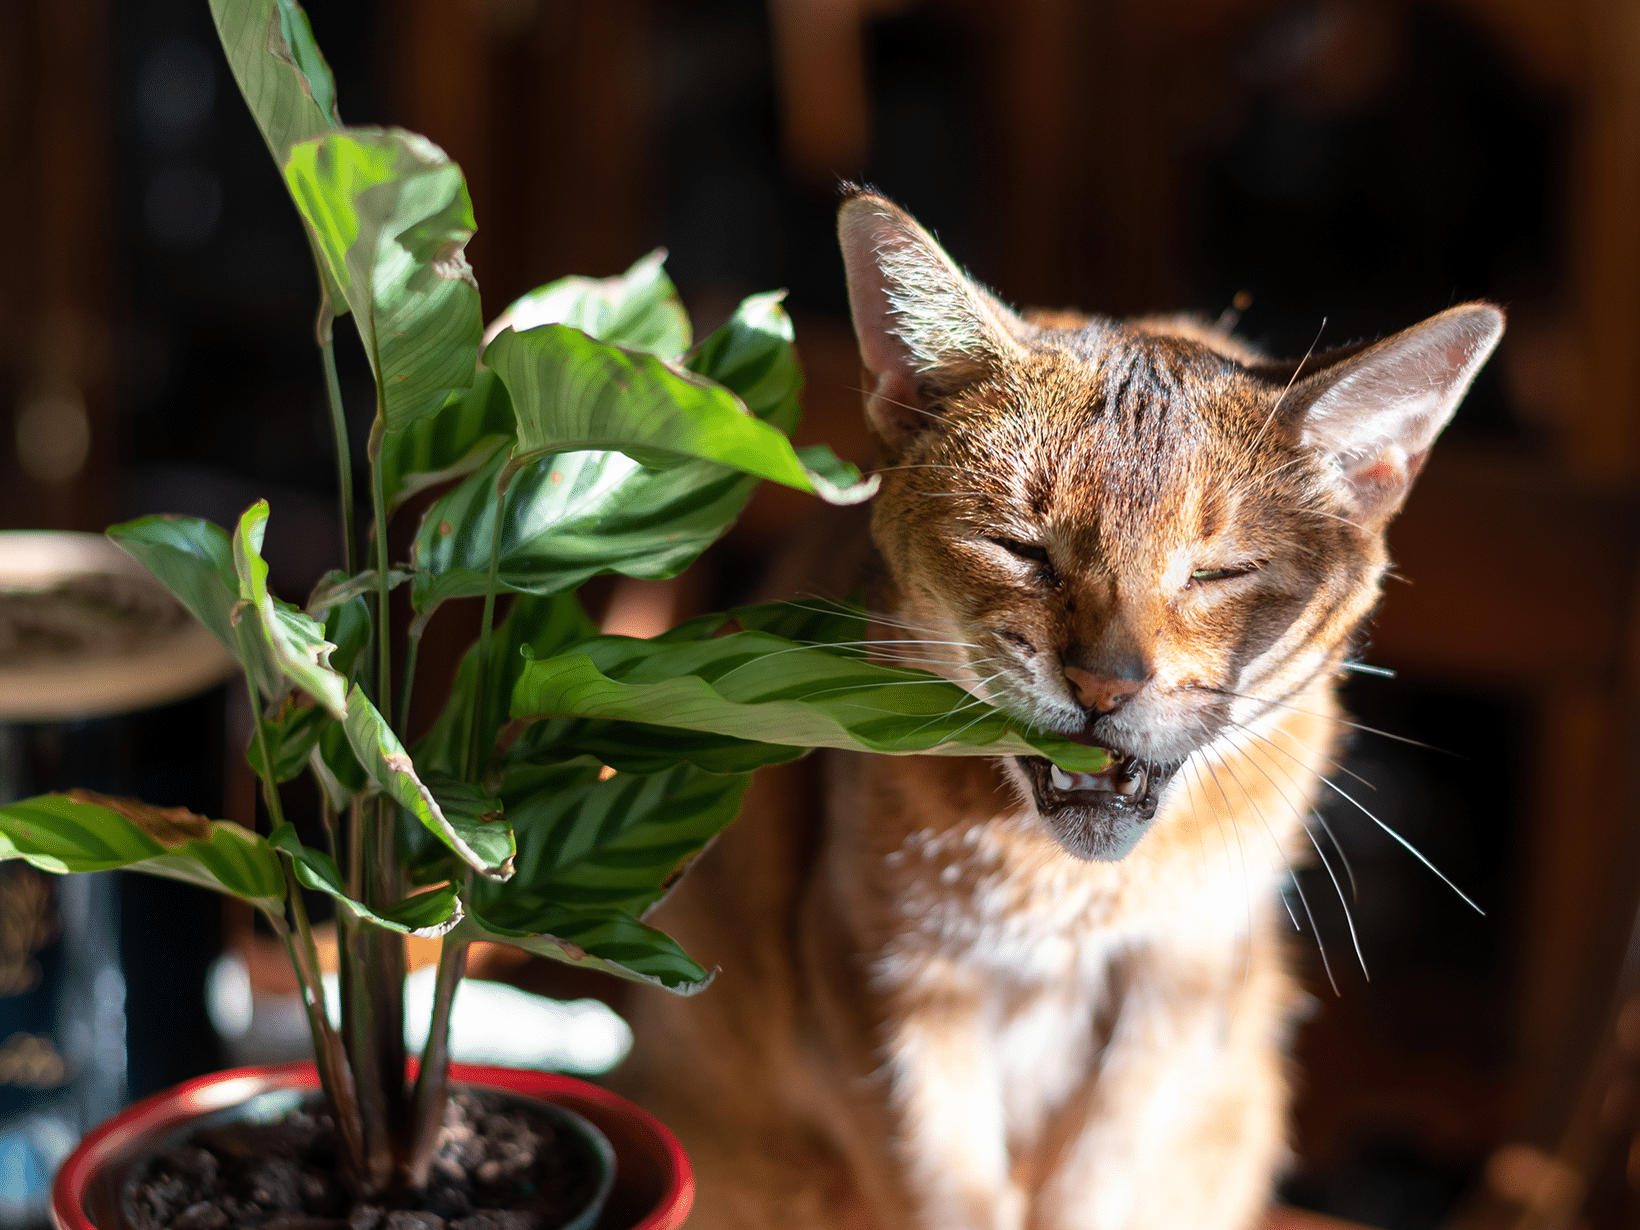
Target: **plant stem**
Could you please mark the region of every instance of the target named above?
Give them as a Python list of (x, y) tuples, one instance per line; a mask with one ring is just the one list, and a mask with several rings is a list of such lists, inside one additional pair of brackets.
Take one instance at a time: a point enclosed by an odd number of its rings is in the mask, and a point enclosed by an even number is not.
[(357, 573), (357, 553), (350, 445), (335, 360), (333, 337), (334, 314), (327, 295), (322, 300), (316, 324), (316, 336), (321, 352), (325, 374), (327, 395), (336, 445), (346, 573), (349, 577)]
[(463, 778), (475, 783), (485, 767), (481, 754), (482, 735), (485, 727), (485, 711), (490, 670), (490, 643), (492, 635), (495, 597), (498, 580), (499, 549), (506, 507), (507, 492), (514, 472), (513, 463), (509, 461), (503, 468), (497, 480), (497, 497), (477, 658), (477, 666), (469, 743)]
[(375, 544), (378, 579), (376, 638), (378, 643), (377, 708), (389, 723), (393, 721), (392, 701), (390, 598), (390, 587), (384, 478), (380, 464), (380, 451), (384, 434), (383, 419), (379, 414), (370, 437), (369, 453), (375, 528)]
[(374, 1031), (375, 1025), (367, 972), (369, 929), (349, 910), (340, 911), (338, 971), (342, 1021), (342, 1042), (353, 1073), (359, 1074), (358, 1097), (364, 1154), (371, 1174), (389, 1175), (392, 1164), (392, 1147), (381, 1083), (368, 1078), (378, 1071)]
[[(380, 1189), (388, 1176), (384, 1169), (378, 1173), (367, 1157), (354, 1077), (339, 1039), (330, 1025), (323, 1003), (322, 977), (311, 941), (299, 947), (283, 917), (272, 911), (263, 911), (276, 933), (284, 941), (291, 964), (298, 980), (312, 1036), (315, 1059), (323, 1087), (336, 1114), (346, 1167), (361, 1191), (368, 1195)], [(286, 874), (288, 894), (305, 922), (305, 913), (288, 854), (279, 858)]]
[(469, 943), (446, 936), (442, 943), (437, 972), (432, 1016), (415, 1087), (412, 1137), (407, 1170), (410, 1185), (414, 1188), (425, 1187), (448, 1101), (449, 1052), (448, 1047), (450, 1015), (454, 994), (465, 972)]
[(408, 638), (398, 724), (398, 728), (401, 738), (408, 737), (410, 708), (421, 635), (413, 627)]
[[(255, 680), (247, 665), (246, 672), (247, 691), (253, 720), (253, 727), (261, 759), (262, 768), (259, 775), (263, 789), (264, 801), (274, 828), (282, 825), (284, 820), (277, 782), (274, 777), (260, 694)], [(249, 663), (251, 659), (242, 617), (231, 617), (235, 632), (241, 662)], [(235, 608), (242, 615), (244, 608)]]
[[(403, 1032), (403, 990), (406, 962), (404, 935), (373, 926), (362, 930), (365, 943), (365, 996), (370, 1003), (375, 1061), (375, 1083), (380, 1090), (386, 1125), (396, 1139), (394, 1153), (402, 1158), (407, 1126), (404, 1115), (406, 1057)], [(402, 894), (398, 856), (396, 803), (384, 796), (378, 796), (373, 832), (374, 848), (368, 853), (374, 868), (367, 901), (373, 906), (384, 907), (398, 901)]]

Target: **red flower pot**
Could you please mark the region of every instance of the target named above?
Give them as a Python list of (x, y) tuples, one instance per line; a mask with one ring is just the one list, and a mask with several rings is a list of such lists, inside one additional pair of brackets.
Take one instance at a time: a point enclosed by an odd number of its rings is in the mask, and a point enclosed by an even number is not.
[[(119, 1212), (124, 1183), (132, 1167), (152, 1152), (155, 1142), (197, 1118), (217, 1112), (265, 1092), (319, 1087), (316, 1072), (310, 1062), (234, 1069), (191, 1080), (136, 1103), (88, 1133), (58, 1171), (52, 1192), (51, 1213), (55, 1230), (124, 1230), (125, 1222)], [(598, 1223), (598, 1230), (678, 1230), (693, 1204), (694, 1180), (687, 1158), (674, 1136), (651, 1115), (619, 1096), (574, 1078), (538, 1071), (456, 1063), (450, 1066), (453, 1081), (499, 1089), (560, 1104), (588, 1119), (607, 1136), (616, 1154), (616, 1184)]]

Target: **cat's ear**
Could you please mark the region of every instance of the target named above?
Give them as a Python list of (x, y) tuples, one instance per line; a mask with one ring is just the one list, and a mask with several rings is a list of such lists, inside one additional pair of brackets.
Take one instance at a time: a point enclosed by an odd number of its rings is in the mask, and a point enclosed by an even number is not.
[(1389, 338), (1354, 353), (1293, 386), (1284, 399), (1296, 418), (1303, 443), (1327, 452), (1336, 459), (1356, 521), (1367, 528), (1381, 524), (1399, 509), (1440, 430), (1445, 426), (1502, 334), (1505, 314), (1493, 305), (1477, 303), (1449, 309)]
[(839, 213), (839, 235), (854, 326), (868, 382), (866, 410), (873, 427), (890, 448), (898, 450), (935, 420), (926, 412), (935, 400), (986, 373), (1008, 356), (1022, 351), (1015, 335), (1026, 328), (1015, 315), (966, 275), (912, 217), (879, 195), (860, 191), (844, 202)]

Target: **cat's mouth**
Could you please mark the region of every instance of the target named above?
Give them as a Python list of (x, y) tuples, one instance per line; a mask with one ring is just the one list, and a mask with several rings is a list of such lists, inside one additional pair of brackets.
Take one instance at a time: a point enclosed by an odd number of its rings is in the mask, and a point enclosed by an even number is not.
[(1015, 758), (1032, 791), (1039, 814), (1068, 853), (1085, 860), (1114, 861), (1124, 857), (1143, 836), (1156, 812), (1161, 794), (1183, 762), (1157, 763), (1107, 747), (1114, 760), (1110, 767), (1100, 773), (1070, 773), (1045, 758), (1033, 756)]

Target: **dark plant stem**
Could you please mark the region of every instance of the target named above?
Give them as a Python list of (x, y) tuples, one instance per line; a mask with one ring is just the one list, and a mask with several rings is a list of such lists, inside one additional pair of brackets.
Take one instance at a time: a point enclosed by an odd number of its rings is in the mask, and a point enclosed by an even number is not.
[(432, 1016), (415, 1087), (413, 1115), (413, 1132), (407, 1168), (408, 1179), (413, 1188), (425, 1187), (448, 1102), (449, 1040), (450, 1013), (454, 994), (465, 972), (468, 950), (467, 941), (454, 941), (448, 935), (442, 943), (437, 972)]
[[(295, 928), (294, 936), (284, 918), (271, 909), (264, 912), (284, 942), (300, 987), (322, 1084), (335, 1111), (347, 1168), (364, 1190), (374, 1190), (378, 1185), (367, 1160), (354, 1078), (345, 1051), (328, 1018), (317, 948), (291, 857), (281, 851), (279, 859), (286, 884), (287, 902)], [(247, 670), (247, 685), (255, 733), (262, 762), (261, 783), (271, 822), (277, 828), (285, 823), (256, 682)], [(251, 661), (242, 618), (233, 623), (242, 661)]]
[[(329, 1023), (323, 1003), (322, 978), (314, 949), (307, 943), (298, 943), (283, 917), (273, 911), (264, 912), (273, 928), (283, 941), (300, 987), (310, 1027), (316, 1062), (322, 1085), (335, 1114), (346, 1168), (363, 1194), (378, 1192), (389, 1176), (386, 1170), (374, 1171), (367, 1156), (355, 1082), (339, 1037)], [(281, 855), (290, 896), (299, 911), (301, 897), (288, 856)], [(305, 923), (305, 909), (298, 917)]]
[(322, 355), (328, 401), (336, 446), (346, 574), (351, 577), (356, 574), (358, 563), (350, 446), (335, 360), (333, 338), (334, 314), (327, 295), (322, 301), (316, 324), (316, 336)]
[(506, 508), (507, 491), (516, 469), (510, 460), (503, 468), (497, 480), (497, 499), (477, 656), (477, 666), (469, 743), (463, 778), (471, 782), (476, 781), (485, 768), (481, 745), (485, 722), (491, 641), (493, 628), (495, 600), (498, 578), (499, 548)]

